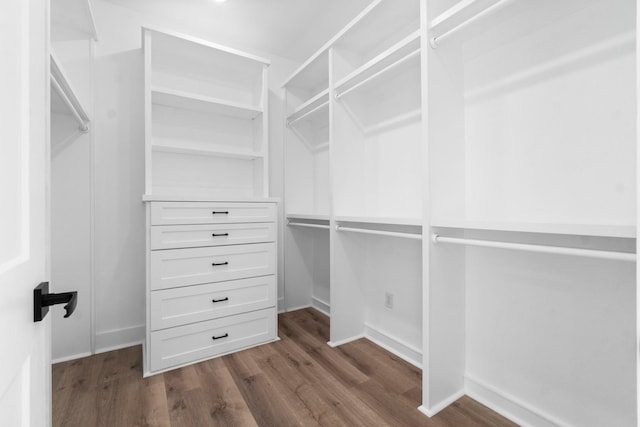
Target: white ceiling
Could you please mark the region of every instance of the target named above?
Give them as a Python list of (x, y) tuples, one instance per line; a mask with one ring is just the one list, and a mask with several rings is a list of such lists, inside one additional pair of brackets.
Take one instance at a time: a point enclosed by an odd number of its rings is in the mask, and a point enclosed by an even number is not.
[(229, 0), (224, 3), (217, 3), (212, 0), (106, 0), (144, 14), (155, 15), (161, 18), (174, 20), (180, 23), (180, 27), (187, 25), (192, 28), (194, 34), (207, 34), (213, 41), (241, 48), (271, 53), (283, 57), (301, 61), (313, 53), (371, 2), (373, 0)]

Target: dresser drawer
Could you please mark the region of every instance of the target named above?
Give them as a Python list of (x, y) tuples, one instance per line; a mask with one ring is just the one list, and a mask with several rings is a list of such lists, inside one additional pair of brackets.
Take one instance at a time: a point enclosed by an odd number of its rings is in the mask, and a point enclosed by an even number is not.
[(151, 330), (158, 330), (217, 318), (276, 306), (276, 292), (275, 275), (261, 277), (171, 289), (155, 291), (151, 291)]
[(214, 202), (152, 202), (151, 207), (151, 225), (205, 224), (218, 223), (274, 222), (277, 214), (275, 203), (236, 203)]
[(154, 251), (150, 252), (150, 279), (151, 289), (155, 290), (245, 278), (275, 274), (276, 266), (276, 250), (275, 243), (222, 246), (202, 248), (176, 249)]
[(150, 355), (151, 370), (156, 371), (222, 354), (272, 340), (276, 338), (276, 313), (275, 308), (266, 309), (222, 318), (158, 331), (151, 332)]
[(276, 223), (249, 223), (245, 224), (191, 225), (151, 226), (151, 250), (161, 249), (184, 248), (227, 245), (269, 242), (275, 241), (276, 233)]

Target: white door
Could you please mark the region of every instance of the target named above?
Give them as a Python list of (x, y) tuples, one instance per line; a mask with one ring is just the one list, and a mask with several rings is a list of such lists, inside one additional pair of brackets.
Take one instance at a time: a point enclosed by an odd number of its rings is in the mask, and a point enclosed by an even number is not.
[(0, 140), (0, 425), (5, 426), (46, 426), (51, 424), (50, 313), (43, 322), (33, 323), (33, 288), (47, 279), (48, 181), (49, 154), (47, 146), (48, 77), (47, 58), (47, 0), (0, 0)]

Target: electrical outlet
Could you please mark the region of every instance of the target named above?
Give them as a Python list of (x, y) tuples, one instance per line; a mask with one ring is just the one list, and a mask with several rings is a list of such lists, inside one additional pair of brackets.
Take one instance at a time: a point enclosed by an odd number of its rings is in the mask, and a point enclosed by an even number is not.
[(392, 293), (386, 292), (385, 295), (385, 307), (389, 309), (392, 309), (394, 304), (394, 296)]

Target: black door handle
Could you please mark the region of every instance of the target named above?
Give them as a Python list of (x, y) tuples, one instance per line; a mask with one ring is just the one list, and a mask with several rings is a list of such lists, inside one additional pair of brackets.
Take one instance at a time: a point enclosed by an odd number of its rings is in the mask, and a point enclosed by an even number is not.
[(212, 299), (212, 303), (215, 303), (227, 301), (230, 299), (227, 297), (219, 299)]
[(216, 237), (229, 236), (229, 233), (222, 233), (218, 234), (214, 233), (213, 232), (212, 237)]
[(49, 293), (49, 282), (41, 282), (34, 290), (34, 322), (42, 321), (48, 312), (50, 306), (58, 304), (66, 304), (64, 307), (66, 313), (64, 317), (67, 318), (75, 311), (77, 304), (77, 291), (61, 293)]

